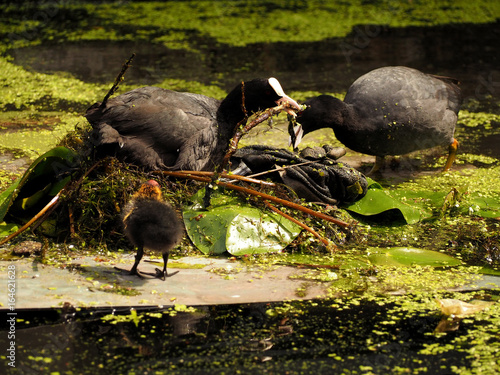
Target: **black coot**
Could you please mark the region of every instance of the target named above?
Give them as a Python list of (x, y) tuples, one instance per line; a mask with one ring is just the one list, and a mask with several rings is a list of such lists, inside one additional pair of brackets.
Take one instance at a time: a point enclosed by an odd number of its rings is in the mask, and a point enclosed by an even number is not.
[(168, 90), (156, 87), (145, 87), (136, 89), (108, 100), (104, 105), (97, 103), (90, 107), (85, 115), (93, 128), (93, 140), (98, 150), (105, 154), (115, 155), (123, 160), (149, 169), (196, 170), (212, 170), (221, 162), (228, 144), (238, 123), (254, 112), (287, 102), (293, 107), (300, 109), (299, 105), (292, 99), (285, 95), (279, 82), (274, 78), (256, 79), (237, 85), (223, 101), (196, 94)]
[[(297, 121), (301, 126), (304, 134), (322, 128), (331, 127), (339, 141), (354, 151), (377, 156), (377, 161), (372, 172), (378, 169), (383, 163), (384, 155), (399, 155), (440, 145), (449, 145), (449, 157), (443, 170), (448, 170), (454, 161), (458, 143), (454, 138), (454, 133), (462, 98), (458, 83), (451, 78), (429, 75), (408, 67), (395, 66), (376, 69), (358, 78), (349, 88), (343, 101), (327, 95), (322, 95), (306, 101), (307, 109), (298, 114)], [(300, 135), (294, 145), (295, 148), (300, 141)], [(296, 134), (301, 129), (295, 129)]]
[(145, 248), (151, 251), (161, 253), (164, 261), (164, 265), (163, 270), (156, 269), (155, 276), (164, 280), (167, 275), (167, 266), (170, 250), (181, 241), (183, 234), (183, 225), (170, 205), (163, 200), (161, 191), (158, 183), (154, 180), (150, 180), (143, 184), (123, 209), (122, 219), (124, 227), (124, 233), (133, 245), (137, 247), (137, 253), (135, 258), (135, 262), (129, 273), (142, 277), (137, 268), (143, 256)]

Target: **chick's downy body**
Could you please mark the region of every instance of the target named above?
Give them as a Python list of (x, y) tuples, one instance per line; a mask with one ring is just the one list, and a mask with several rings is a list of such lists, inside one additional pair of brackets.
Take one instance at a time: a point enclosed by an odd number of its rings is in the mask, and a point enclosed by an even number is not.
[(163, 279), (168, 276), (166, 270), (170, 250), (178, 244), (182, 238), (183, 234), (183, 230), (182, 225), (175, 212), (170, 205), (163, 200), (161, 191), (157, 182), (150, 180), (141, 186), (124, 208), (122, 219), (124, 227), (124, 233), (133, 245), (138, 249), (134, 265), (129, 273), (141, 276), (137, 269), (145, 249), (158, 253), (161, 253), (164, 261), (163, 271), (157, 270), (156, 276)]

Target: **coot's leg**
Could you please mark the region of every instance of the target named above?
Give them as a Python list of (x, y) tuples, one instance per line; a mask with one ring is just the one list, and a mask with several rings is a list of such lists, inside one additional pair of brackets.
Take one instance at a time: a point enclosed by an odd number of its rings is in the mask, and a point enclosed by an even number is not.
[(168, 274), (167, 271), (167, 265), (169, 256), (169, 252), (168, 251), (162, 254), (164, 263), (163, 270), (161, 270), (158, 268), (155, 269), (156, 273), (155, 274), (151, 273), (145, 273), (144, 271), (145, 274), (154, 276), (164, 281), (165, 281), (166, 277), (169, 277), (174, 275), (178, 273), (180, 271), (176, 271), (172, 273)]
[(168, 274), (167, 271), (167, 265), (169, 256), (169, 252), (165, 252), (167, 253), (163, 253), (164, 266), (162, 271), (160, 271), (157, 267), (156, 272), (156, 277), (161, 278), (159, 279), (165, 280), (166, 277), (170, 277), (178, 273), (180, 271), (176, 271), (172, 273)]
[(372, 175), (385, 165), (384, 164), (385, 161), (383, 156), (376, 156), (376, 160), (375, 163), (372, 168), (366, 175)]
[(133, 266), (130, 271), (131, 276), (132, 275), (134, 274), (140, 276), (141, 276), (138, 271), (138, 266), (142, 258), (144, 253), (143, 248), (143, 246), (139, 246), (138, 249), (137, 253), (135, 257), (135, 262)]
[(449, 149), (449, 153), (447, 161), (443, 169), (443, 172), (449, 170), (449, 169), (455, 160), (456, 156), (457, 148), (458, 150), (459, 142), (455, 139), (452, 140), (454, 141), (450, 144)]
[(131, 271), (122, 268), (116, 267), (114, 267), (115, 269), (128, 272), (131, 275), (136, 275), (141, 278), (143, 278), (143, 276), (139, 273), (138, 268), (138, 266), (142, 258), (144, 253), (143, 248), (143, 246), (139, 246), (138, 249), (137, 253), (135, 257), (135, 262), (133, 266), (130, 270)]

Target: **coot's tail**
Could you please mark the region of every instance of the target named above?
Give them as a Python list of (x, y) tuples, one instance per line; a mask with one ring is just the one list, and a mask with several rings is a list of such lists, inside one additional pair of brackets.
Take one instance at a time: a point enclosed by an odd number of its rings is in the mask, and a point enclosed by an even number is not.
[(454, 78), (445, 76), (433, 75), (429, 75), (444, 82), (447, 87), (448, 97), (450, 107), (457, 115), (459, 111), (463, 100), (462, 92), (459, 86), (460, 81)]

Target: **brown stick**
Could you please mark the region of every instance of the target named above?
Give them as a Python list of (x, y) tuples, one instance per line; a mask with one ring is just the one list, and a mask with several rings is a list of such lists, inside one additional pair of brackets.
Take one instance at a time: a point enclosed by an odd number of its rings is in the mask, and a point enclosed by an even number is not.
[[(298, 210), (316, 217), (333, 223), (343, 228), (348, 228), (350, 224), (322, 213), (310, 209), (303, 206), (284, 199), (278, 198), (265, 193), (259, 192), (255, 190), (216, 180), (214, 183), (221, 186), (248, 194), (254, 195), (273, 202)], [(174, 177), (185, 178), (189, 178), (197, 181), (206, 182), (211, 182), (210, 178), (197, 175), (198, 172), (188, 171), (160, 171), (156, 173), (160, 173)], [(209, 174), (214, 172), (204, 172)]]
[(136, 54), (134, 52), (129, 59), (124, 63), (120, 72), (117, 76), (113, 85), (104, 98), (100, 105), (101, 108), (104, 108), (109, 98), (115, 93), (118, 88), (120, 83), (123, 81), (125, 73), (130, 66), (132, 61), (134, 58)]
[(331, 243), (326, 239), (324, 238), (315, 231), (310, 227), (278, 209), (270, 204), (268, 201), (264, 201), (264, 202), (268, 208), (280, 215), (293, 222), (309, 232), (319, 239), (324, 245), (328, 246)]
[[(234, 135), (230, 141), (229, 148), (218, 170), (223, 171), (229, 160), (236, 150), (237, 150), (240, 139), (253, 128), (262, 122), (275, 115), (280, 113), (284, 108), (291, 107), (288, 103), (284, 103), (280, 105), (272, 108), (269, 108), (260, 114), (254, 119), (249, 123), (244, 126), (241, 124), (238, 125)], [(246, 118), (242, 121), (244, 122), (247, 120)]]
[(50, 202), (36, 215), (31, 219), (24, 225), (15, 232), (8, 236), (0, 240), (0, 245), (2, 245), (9, 241), (23, 232), (28, 228), (36, 221), (42, 217), (47, 211), (57, 204), (58, 201), (60, 197), (60, 192), (55, 196), (54, 196)]
[[(253, 178), (250, 176), (244, 176), (233, 174), (223, 173), (219, 173), (219, 177), (230, 179), (234, 181), (235, 180), (239, 180), (245, 182), (259, 184), (264, 186), (275, 187), (276, 185), (274, 183)], [(215, 172), (203, 171), (188, 171), (187, 173), (194, 175), (201, 176), (207, 176), (212, 177)], [(153, 170), (152, 174), (159, 172), (154, 171)], [(158, 173), (162, 173), (165, 171), (162, 171)]]

